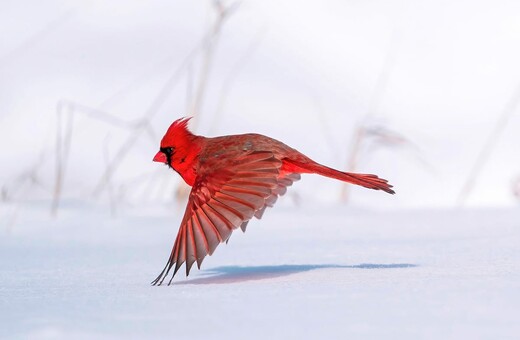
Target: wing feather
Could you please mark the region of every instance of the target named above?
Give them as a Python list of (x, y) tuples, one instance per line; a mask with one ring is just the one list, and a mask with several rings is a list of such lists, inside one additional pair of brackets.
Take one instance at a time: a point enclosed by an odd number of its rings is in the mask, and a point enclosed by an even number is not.
[(224, 241), (228, 239), (233, 229), (233, 225), (215, 210), (206, 204), (201, 207), (210, 222), (218, 232), (220, 236), (220, 238)]
[(244, 232), (251, 217), (260, 218), (267, 207), (271, 207), (293, 182), (299, 179), (299, 174), (281, 174), (282, 161), (276, 158), (272, 152), (250, 152), (239, 157), (229, 166), (219, 169), (204, 168), (199, 174), (192, 189), (187, 207), (177, 236), (167, 264), (161, 273), (152, 283), (161, 285), (175, 264), (175, 268), (170, 283), (182, 264), (186, 263), (186, 276), (196, 261), (198, 269), (206, 255), (212, 255), (218, 245), (223, 242), (227, 242), (233, 230), (240, 227)]
[(225, 205), (226, 205), (239, 212), (243, 215), (245, 219), (249, 219), (252, 217), (252, 213), (255, 209), (255, 205), (232, 196), (226, 195), (220, 192), (217, 192), (214, 197), (215, 200)]
[(191, 224), (194, 229), (194, 234), (196, 247), (197, 251), (196, 253), (197, 261), (206, 256), (209, 252), (209, 245), (208, 240), (206, 234), (199, 221), (196, 214), (193, 214), (191, 218)]
[(222, 186), (222, 192), (227, 192), (244, 193), (258, 196), (263, 198), (267, 193), (267, 195), (271, 193), (271, 188), (269, 187), (264, 186), (244, 185), (240, 186), (227, 183), (226, 184)]
[(221, 215), (229, 221), (235, 226), (239, 225), (247, 218), (243, 214), (229, 206), (221, 203), (215, 199), (211, 199), (208, 203), (214, 210), (219, 211)]
[(177, 256), (175, 260), (175, 268), (172, 277), (172, 279), (185, 261), (186, 259), (186, 227), (184, 224), (184, 226), (180, 231), (180, 238), (178, 246), (178, 251)]
[(225, 190), (221, 190), (220, 193), (233, 198), (238, 203), (250, 207), (255, 210), (259, 209), (264, 205), (265, 199), (265, 195), (260, 192), (255, 194), (246, 192), (231, 191)]
[(186, 248), (185, 246), (186, 252), (186, 274), (188, 275), (191, 268), (193, 264), (196, 260), (196, 254), (197, 250), (195, 242), (195, 238), (193, 230), (193, 226), (191, 222), (191, 219), (189, 219), (186, 224)]
[(211, 222), (203, 210), (201, 208), (195, 212), (193, 216), (197, 218), (204, 232), (207, 237), (208, 245), (208, 254), (211, 255), (216, 248), (218, 244), (224, 241), (218, 230)]

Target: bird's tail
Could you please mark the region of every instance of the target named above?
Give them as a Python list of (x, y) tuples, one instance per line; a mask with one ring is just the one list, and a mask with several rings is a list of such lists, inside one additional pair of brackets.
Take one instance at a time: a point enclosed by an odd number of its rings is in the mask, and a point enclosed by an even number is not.
[(391, 194), (395, 194), (395, 191), (390, 188), (394, 187), (388, 183), (388, 181), (372, 174), (361, 174), (345, 172), (333, 169), (310, 160), (310, 162), (301, 162), (290, 159), (284, 159), (284, 162), (291, 164), (294, 168), (300, 170), (296, 172), (307, 173), (314, 173), (346, 182), (362, 186), (371, 189), (384, 191)]

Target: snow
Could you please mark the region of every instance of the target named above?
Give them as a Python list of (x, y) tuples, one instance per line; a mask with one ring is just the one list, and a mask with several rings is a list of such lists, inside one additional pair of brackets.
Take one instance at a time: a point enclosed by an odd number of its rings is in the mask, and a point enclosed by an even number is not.
[(153, 208), (111, 219), (104, 209), (75, 202), (66, 205), (63, 213), (56, 222), (47, 218), (48, 208), (43, 202), (21, 210), (16, 225), (4, 229), (0, 242), (0, 313), (2, 338), (91, 338), (258, 339), (358, 339), (514, 339), (520, 336), (520, 215), (519, 209), (424, 210), (384, 211), (311, 203), (298, 207), (292, 206), (286, 199), (265, 214), (263, 220), (250, 223), (246, 233), (234, 232), (228, 245), (220, 245), (213, 256), (206, 258), (200, 271), (195, 268), (187, 279), (181, 269), (172, 286), (153, 287), (149, 284), (165, 263), (178, 227), (181, 209)]

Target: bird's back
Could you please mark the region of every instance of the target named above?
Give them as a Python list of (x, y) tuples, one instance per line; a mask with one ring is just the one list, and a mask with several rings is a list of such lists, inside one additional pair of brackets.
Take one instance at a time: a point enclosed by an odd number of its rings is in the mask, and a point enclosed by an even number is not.
[(276, 158), (280, 159), (294, 153), (299, 153), (298, 151), (277, 140), (260, 134), (248, 133), (249, 134), (232, 135), (209, 138), (206, 138), (203, 149), (200, 152), (201, 162), (211, 162), (218, 159), (222, 160), (224, 158), (232, 160), (245, 154), (246, 153), (258, 151), (268, 151), (273, 153)]

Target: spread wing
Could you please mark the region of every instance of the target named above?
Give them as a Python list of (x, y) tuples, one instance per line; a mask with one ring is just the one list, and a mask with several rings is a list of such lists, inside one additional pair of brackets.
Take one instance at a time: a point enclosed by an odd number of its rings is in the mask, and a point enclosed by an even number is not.
[(278, 159), (270, 152), (251, 152), (244, 155), (223, 169), (213, 169), (206, 172), (204, 176), (199, 176), (193, 186), (182, 222), (172, 250), (166, 266), (152, 284), (161, 284), (175, 265), (171, 281), (184, 262), (186, 262), (186, 276), (196, 261), (199, 269), (202, 262), (206, 255), (211, 255), (219, 244), (228, 240), (233, 230), (241, 227), (244, 232), (248, 221), (254, 216), (260, 219), (267, 206), (273, 206), (279, 196), (284, 194), (287, 187), (300, 178), (300, 174), (284, 174), (279, 172), (283, 162)]

